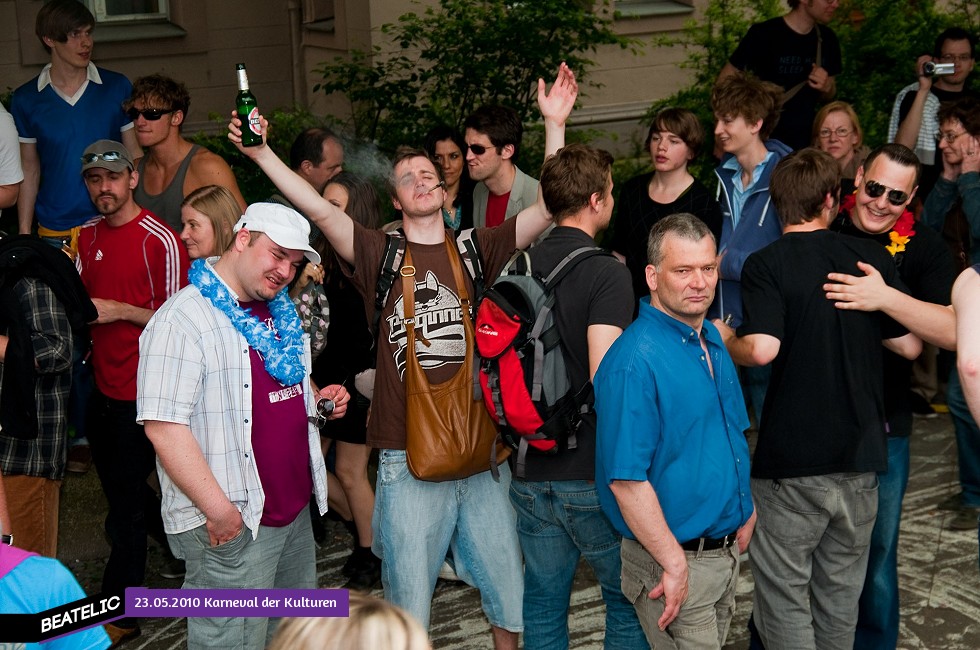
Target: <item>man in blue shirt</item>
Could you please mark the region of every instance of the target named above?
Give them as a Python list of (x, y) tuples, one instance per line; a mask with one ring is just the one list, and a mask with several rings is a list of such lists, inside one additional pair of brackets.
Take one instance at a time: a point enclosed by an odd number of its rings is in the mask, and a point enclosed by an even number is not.
[(633, 604), (651, 647), (722, 647), (731, 621), (740, 555), (747, 547), (756, 521), (749, 486), (749, 452), (744, 433), (749, 425), (736, 370), (715, 327), (704, 320), (718, 281), (715, 240), (707, 226), (691, 214), (677, 214), (656, 223), (649, 236), (646, 277), (652, 298), (641, 302), (638, 318), (609, 349), (595, 377), (597, 419), (596, 484), (603, 509), (622, 536), (622, 589)]

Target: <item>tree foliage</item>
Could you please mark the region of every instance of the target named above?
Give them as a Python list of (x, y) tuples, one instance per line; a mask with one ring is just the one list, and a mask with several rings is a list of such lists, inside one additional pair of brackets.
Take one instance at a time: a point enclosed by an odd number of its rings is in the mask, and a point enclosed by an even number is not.
[(460, 128), (465, 117), (483, 103), (500, 103), (514, 108), (526, 124), (535, 117), (536, 79), (550, 79), (563, 59), (576, 71), (580, 84), (593, 62), (589, 57), (600, 45), (615, 44), (624, 47), (636, 47), (636, 43), (613, 32), (608, 0), (603, 2), (601, 11), (593, 11), (592, 2), (560, 0), (439, 0), (438, 5), (421, 7), (380, 28), (387, 41), (384, 46), (375, 46), (371, 52), (357, 51), (316, 68), (323, 79), (313, 90), (344, 94), (351, 105), (350, 127), (357, 138), (376, 142), (382, 150), (391, 151), (400, 144), (420, 142), (428, 128), (443, 123)]

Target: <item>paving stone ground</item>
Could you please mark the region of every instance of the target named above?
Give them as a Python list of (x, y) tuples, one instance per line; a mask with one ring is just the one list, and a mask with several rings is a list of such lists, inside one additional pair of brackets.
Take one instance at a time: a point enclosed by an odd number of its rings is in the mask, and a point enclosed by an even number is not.
[[(916, 419), (913, 437), (910, 485), (904, 503), (899, 556), (902, 617), (899, 648), (930, 650), (977, 650), (980, 646), (980, 579), (977, 531), (952, 531), (945, 528), (954, 514), (936, 509), (937, 502), (957, 488), (956, 451), (952, 427), (948, 414), (929, 420)], [(97, 592), (108, 549), (102, 530), (105, 506), (94, 471), (82, 477), (68, 476), (64, 485), (59, 558), (73, 570), (88, 593)], [(435, 593), (431, 631), (434, 648), (469, 650), (492, 648), (488, 624), (481, 611), (478, 592), (466, 585), (440, 582)], [(582, 565), (577, 575), (571, 606), (570, 625), (573, 649), (602, 649), (604, 611), (599, 590), (588, 566)], [(344, 581), (339, 572), (351, 544), (345, 529), (331, 523), (327, 542), (317, 553), (318, 582), (321, 587), (339, 587)], [(143, 636), (123, 646), (128, 650), (184, 648), (186, 641), (185, 619), (143, 619)], [(737, 611), (725, 650), (742, 650), (748, 647), (745, 624), (750, 610), (752, 586), (750, 560), (743, 565), (739, 588)], [(162, 558), (159, 547), (151, 541), (147, 583), (154, 588), (179, 588), (179, 581), (159, 577)]]

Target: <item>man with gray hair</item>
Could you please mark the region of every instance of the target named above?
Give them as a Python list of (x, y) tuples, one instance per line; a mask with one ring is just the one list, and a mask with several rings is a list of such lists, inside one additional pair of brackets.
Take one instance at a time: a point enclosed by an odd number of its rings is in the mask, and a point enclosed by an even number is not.
[[(309, 246), (309, 224), (299, 213), (276, 203), (251, 204), (237, 224), (232, 245), (219, 257), (197, 260), (189, 270), (190, 285), (165, 304), (149, 322), (140, 341), (137, 416), (157, 454), (165, 529), (175, 554), (187, 561), (185, 588), (316, 588), (315, 552), (310, 519), (306, 513), (311, 494), (315, 494), (321, 515), (326, 509), (326, 473), (317, 429), (323, 420), (342, 416), (350, 397), (340, 384), (318, 390), (310, 383), (311, 349), (286, 288), (305, 259), (318, 264), (321, 257)], [(188, 648), (264, 648), (274, 630), (266, 618), (188, 618)]]
[(756, 520), (749, 485), (749, 451), (744, 433), (749, 423), (735, 367), (715, 326), (704, 320), (718, 281), (715, 239), (706, 225), (692, 214), (675, 214), (654, 225), (649, 236), (646, 277), (651, 299), (640, 303), (638, 317), (610, 347), (595, 376), (597, 426), (596, 485), (603, 509), (622, 536), (622, 590), (633, 604), (651, 647), (703, 648), (723, 646), (733, 613), (740, 554), (748, 547)]

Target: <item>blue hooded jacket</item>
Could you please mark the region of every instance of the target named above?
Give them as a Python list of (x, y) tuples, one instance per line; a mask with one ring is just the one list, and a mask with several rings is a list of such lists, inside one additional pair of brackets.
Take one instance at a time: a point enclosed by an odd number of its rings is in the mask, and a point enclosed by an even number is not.
[(743, 264), (748, 256), (781, 237), (781, 222), (769, 195), (769, 181), (773, 170), (781, 159), (792, 152), (791, 148), (776, 139), (765, 140), (766, 149), (773, 154), (761, 169), (759, 177), (745, 200), (737, 227), (734, 222), (731, 204), (734, 191), (734, 185), (740, 174), (739, 170), (724, 168), (725, 163), (735, 156), (729, 153), (724, 156), (721, 165), (714, 171), (719, 181), (717, 198), (722, 214), (722, 232), (718, 247), (720, 253), (725, 253), (719, 269), (721, 277), (714, 301), (708, 312), (708, 318), (723, 318), (730, 314), (733, 318), (731, 325), (735, 328), (742, 323), (741, 276)]

